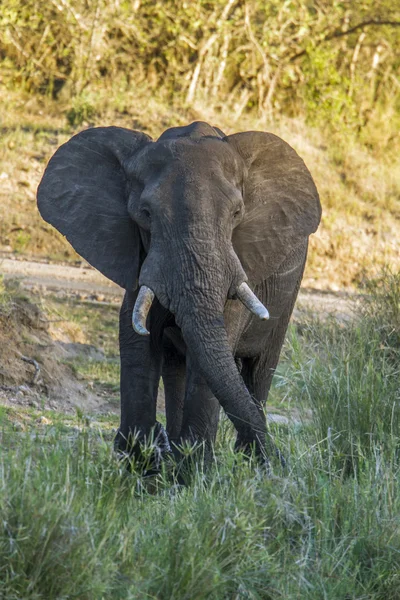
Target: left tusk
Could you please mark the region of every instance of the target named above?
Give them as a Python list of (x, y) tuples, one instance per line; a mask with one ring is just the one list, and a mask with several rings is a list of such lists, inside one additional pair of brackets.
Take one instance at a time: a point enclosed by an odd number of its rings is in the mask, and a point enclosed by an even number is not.
[(132, 324), (135, 331), (140, 335), (148, 336), (150, 332), (146, 329), (146, 320), (155, 296), (154, 292), (146, 286), (142, 286), (139, 291), (134, 307), (132, 315)]
[(236, 294), (237, 298), (241, 301), (248, 310), (262, 320), (268, 320), (270, 317), (269, 313), (267, 309), (252, 291), (248, 285), (244, 281), (237, 289)]

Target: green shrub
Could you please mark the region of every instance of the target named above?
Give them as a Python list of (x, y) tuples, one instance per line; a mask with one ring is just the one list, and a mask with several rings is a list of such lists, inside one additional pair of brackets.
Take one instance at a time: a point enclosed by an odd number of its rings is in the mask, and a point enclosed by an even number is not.
[[(77, 0), (55, 4), (31, 0), (7, 0), (2, 3), (0, 18), (0, 59), (3, 81), (11, 88), (23, 87), (32, 93), (45, 94), (71, 102), (89, 90), (103, 89), (121, 105), (120, 94), (121, 80), (129, 89), (145, 82), (153, 94), (160, 94), (170, 102), (191, 105), (202, 102), (217, 110), (231, 110), (235, 120), (244, 112), (253, 109), (272, 120), (277, 114), (306, 115), (309, 120), (351, 129), (356, 133), (384, 109), (398, 114), (400, 92), (396, 82), (398, 63), (396, 49), (399, 43), (398, 12), (385, 0), (377, 0), (374, 5), (345, 2), (317, 4), (297, 0), (290, 2), (251, 0), (245, 3), (234, 0), (188, 2), (183, 0), (147, 0), (111, 3), (101, 0), (94, 3)], [(66, 116), (72, 125), (79, 125), (90, 117), (91, 106), (79, 99), (78, 106), (72, 105)], [(392, 126), (385, 146), (391, 147), (397, 130)]]
[(70, 126), (74, 127), (81, 126), (85, 122), (89, 122), (95, 116), (96, 110), (93, 104), (87, 96), (83, 95), (74, 98), (71, 108), (66, 112), (66, 118)]
[(334, 47), (318, 47), (314, 49), (310, 49), (305, 60), (302, 72), (307, 81), (307, 85), (302, 88), (307, 120), (311, 123), (322, 127), (328, 123), (341, 131), (345, 126), (350, 130), (360, 124), (359, 115), (353, 98), (349, 95), (350, 81), (345, 73), (337, 68), (340, 54), (338, 49)]

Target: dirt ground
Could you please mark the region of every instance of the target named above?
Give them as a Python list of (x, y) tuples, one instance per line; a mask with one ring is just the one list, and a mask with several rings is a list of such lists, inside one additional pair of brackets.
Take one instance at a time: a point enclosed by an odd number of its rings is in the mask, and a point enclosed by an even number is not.
[(50, 410), (60, 410), (67, 413), (74, 412), (78, 409), (88, 413), (92, 412), (103, 413), (115, 410), (115, 405), (110, 404), (108, 398), (93, 391), (82, 381), (77, 376), (71, 364), (73, 360), (85, 359), (106, 360), (104, 354), (98, 349), (90, 345), (57, 340), (52, 336), (50, 324), (39, 307), (26, 298), (20, 297), (14, 299), (7, 305), (1, 307), (0, 314), (0, 404), (15, 406), (30, 406), (37, 409)]

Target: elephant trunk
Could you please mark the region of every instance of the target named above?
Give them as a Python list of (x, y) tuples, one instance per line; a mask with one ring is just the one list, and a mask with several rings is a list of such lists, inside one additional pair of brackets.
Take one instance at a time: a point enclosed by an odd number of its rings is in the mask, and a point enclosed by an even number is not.
[(240, 442), (244, 447), (254, 443), (258, 452), (263, 455), (266, 441), (266, 427), (264, 415), (251, 397), (237, 368), (228, 338), (224, 323), (222, 310), (216, 311), (211, 307), (202, 305), (199, 311), (192, 305), (189, 312), (175, 316), (180, 328), (189, 352), (193, 360), (198, 366), (200, 372), (227, 415), (236, 428)]

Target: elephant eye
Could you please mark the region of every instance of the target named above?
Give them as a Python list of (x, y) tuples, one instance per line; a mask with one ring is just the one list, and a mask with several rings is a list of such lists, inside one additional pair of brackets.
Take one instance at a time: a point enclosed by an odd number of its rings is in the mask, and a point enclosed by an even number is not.
[(233, 217), (236, 218), (239, 216), (240, 216), (241, 212), (241, 211), (242, 210), (238, 209), (233, 213)]
[(142, 211), (141, 212), (143, 216), (147, 219), (151, 219), (151, 215), (149, 210), (145, 208), (144, 208), (140, 210)]

